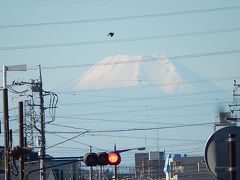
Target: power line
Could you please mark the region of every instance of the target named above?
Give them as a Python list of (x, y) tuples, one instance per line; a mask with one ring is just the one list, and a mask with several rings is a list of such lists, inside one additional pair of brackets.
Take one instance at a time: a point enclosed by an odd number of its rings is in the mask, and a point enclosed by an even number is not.
[[(188, 127), (193, 127), (200, 126), (211, 125), (214, 123), (210, 122), (212, 123), (203, 123), (187, 124), (171, 126), (156, 127), (144, 128), (134, 128), (126, 129), (104, 130), (92, 130), (86, 133), (89, 133), (87, 134), (92, 133), (109, 133), (107, 132), (113, 133), (126, 132), (143, 131), (159, 130), (168, 129), (172, 129)], [(75, 134), (80, 132), (68, 131), (47, 131), (47, 133), (55, 134), (58, 133), (64, 133)]]
[[(83, 145), (88, 147), (92, 146), (93, 148), (103, 151), (107, 151), (100, 148), (94, 146), (84, 143), (74, 140), (76, 138), (80, 136), (79, 134), (76, 136), (70, 137), (72, 138), (67, 138), (63, 136), (62, 136), (52, 133), (49, 134), (59, 137), (63, 139), (65, 139), (65, 140), (61, 142), (56, 144), (53, 146), (48, 147), (47, 149), (49, 149), (58, 145), (63, 144), (69, 141), (70, 141)], [(87, 132), (88, 131), (84, 132), (87, 133)]]
[(81, 130), (79, 129), (87, 131), (89, 130), (85, 128), (80, 128), (66, 125), (62, 125), (54, 123), (50, 123), (49, 125), (51, 125), (61, 127), (67, 128), (76, 129)]
[(139, 15), (127, 16), (118, 17), (102, 18), (89, 19), (81, 20), (61, 21), (52, 22), (32, 23), (19, 24), (5, 25), (1, 25), (0, 28), (13, 28), (26, 27), (41, 26), (58, 25), (62, 25), (75, 24), (84, 23), (103, 22), (113, 21), (128, 20), (136, 19), (149, 18), (153, 18), (169, 16), (184, 15), (189, 14), (204, 13), (222, 11), (236, 10), (240, 9), (240, 6), (230, 6), (228, 7), (224, 7), (212, 8), (204, 9), (188, 10), (184, 11), (168, 12), (164, 13), (148, 14)]
[[(137, 63), (141, 62), (144, 63), (160, 61), (168, 61), (168, 59), (175, 60), (185, 60), (195, 58), (207, 57), (216, 56), (221, 56), (225, 55), (238, 54), (240, 53), (240, 49), (231, 49), (233, 50), (220, 51), (216, 51), (200, 53), (190, 54), (173, 56), (165, 57), (149, 58), (145, 58), (142, 60), (132, 60), (121, 62), (115, 63), (115, 65), (120, 64)], [(113, 65), (110, 63), (100, 63), (96, 64), (90, 63), (92, 64), (78, 64), (72, 65), (54, 66), (46, 66), (41, 68), (47, 70), (54, 69), (58, 69), (79, 68), (93, 66), (93, 65), (100, 66), (104, 66)], [(31, 67), (27, 69), (30, 70), (36, 70), (36, 67)], [(1, 52), (1, 47), (0, 50)]]
[[(179, 81), (175, 83), (168, 82), (166, 83), (161, 83), (161, 85), (170, 85), (174, 84), (175, 85), (190, 84), (199, 83), (203, 83), (207, 81), (208, 81), (208, 80), (202, 79), (201, 80), (187, 81)], [(213, 78), (209, 79), (209, 80), (214, 81), (221, 81), (230, 80), (235, 78), (239, 78), (240, 76), (232, 76), (230, 77), (223, 77)], [(113, 82), (110, 80), (102, 80), (99, 82), (99, 80), (95, 80), (89, 81), (90, 80), (86, 81), (80, 81), (83, 83), (95, 83), (108, 82)], [(143, 79), (129, 80), (121, 80), (117, 79), (119, 80), (114, 80), (114, 82), (137, 82), (135, 81), (140, 82), (144, 82), (144, 80)], [(76, 95), (78, 94), (73, 94)]]
[[(154, 87), (159, 87), (159, 85), (173, 85), (180, 86), (186, 84), (204, 83), (209, 81), (213, 81), (217, 82), (222, 81), (231, 80), (240, 78), (240, 76), (233, 76), (229, 77), (223, 77), (211, 78), (207, 80), (203, 80), (185, 81), (173, 83), (160, 83), (157, 85), (152, 85), (150, 84), (137, 86), (137, 88)], [(124, 97), (118, 98), (120, 97), (109, 97), (109, 96), (106, 98), (114, 98), (114, 100), (96, 101), (92, 102), (88, 102), (76, 103), (79, 104), (83, 104), (85, 105), (94, 103), (95, 104), (99, 104), (113, 102), (119, 102), (131, 100), (140, 100), (153, 99), (166, 98), (166, 96), (145, 97), (133, 98), (128, 98)], [(79, 95), (82, 96), (89, 96), (93, 97), (93, 95), (83, 95), (81, 91), (80, 90), (74, 91), (62, 91), (57, 93), (61, 94), (77, 96)], [(168, 94), (167, 98), (177, 97), (181, 96), (198, 95), (199, 95), (199, 93), (195, 94), (189, 93), (185, 94), (169, 95)], [(216, 91), (212, 92), (213, 91), (210, 91), (206, 93), (217, 93)], [(208, 99), (196, 99), (199, 100), (210, 100)], [(107, 97), (105, 96), (96, 96), (99, 97)], [(65, 103), (61, 105), (69, 105)], [(143, 82), (142, 81), (141, 78), (139, 81)], [(100, 81), (101, 82), (106, 82), (104, 81)], [(99, 81), (98, 80), (97, 82), (99, 83)], [(203, 94), (203, 92), (200, 93)], [(71, 105), (71, 104), (72, 103), (68, 104)], [(95, 82), (96, 82), (96, 81), (92, 81)], [(221, 90), (220, 92), (222, 92)], [(188, 98), (187, 100), (189, 100)], [(116, 98), (118, 99), (115, 99)]]
[[(86, 113), (79, 114), (79, 116), (88, 116), (93, 115), (91, 116), (97, 115), (118, 114), (134, 113), (148, 111), (155, 111), (166, 110), (164, 111), (168, 110), (184, 108), (195, 108), (200, 106), (201, 108), (201, 106), (205, 107), (209, 105), (214, 105), (217, 103), (213, 102), (211, 103), (204, 103), (192, 104), (182, 105), (167, 107), (161, 107), (147, 108), (149, 109), (144, 108), (138, 109), (124, 110), (110, 111), (102, 112)], [(87, 119), (89, 118), (84, 118)]]
[[(191, 141), (191, 143), (186, 143), (182, 144), (184, 143), (173, 144), (161, 145), (164, 146), (168, 147), (168, 151), (169, 149), (169, 147), (185, 147), (193, 145), (194, 146), (204, 143), (206, 142), (204, 141)], [(58, 152), (60, 149), (60, 152), (62, 148), (64, 152), (64, 149), (66, 149), (66, 151), (70, 151), (68, 150), (74, 151), (79, 151), (80, 149), (87, 150), (88, 150), (87, 148), (73, 147), (66, 147), (60, 146), (62, 147), (57, 147), (53, 149), (55, 150), (59, 149)], [(96, 149), (97, 149), (101, 151), (107, 151), (105, 148), (104, 150), (96, 147), (91, 146)], [(92, 145), (90, 145), (83, 143), (83, 145), (88, 147), (90, 146)], [(132, 154), (132, 152), (128, 151), (130, 152), (125, 152), (131, 154)], [(78, 142), (79, 141), (75, 142), (78, 143)], [(126, 146), (125, 148), (127, 149)], [(61, 135), (60, 137), (62, 137)]]
[(83, 135), (84, 134), (88, 132), (89, 131), (84, 131), (86, 132), (82, 132), (70, 138), (66, 139), (63, 141), (57, 143), (53, 145), (47, 147), (46, 149), (49, 149), (54, 147), (58, 145), (60, 145), (67, 142), (72, 140), (78, 137)]
[(118, 135), (108, 134), (104, 134), (100, 133), (102, 134), (90, 134), (90, 136), (96, 136), (111, 137), (109, 138), (114, 137), (120, 138), (133, 139), (139, 139), (144, 140), (142, 139), (154, 140), (169, 141), (174, 141), (189, 142), (196, 142), (201, 143), (206, 141), (204, 140), (190, 139), (186, 139), (170, 138), (163, 138), (151, 137), (135, 136)]
[[(83, 120), (88, 121), (86, 122), (93, 121), (107, 122), (118, 123), (123, 123), (145, 124), (155, 124), (153, 125), (159, 124), (164, 125), (162, 124), (169, 125), (184, 125), (181, 123), (173, 123), (167, 122), (169, 123), (157, 121), (153, 122), (148, 119), (148, 115), (146, 115), (147, 121), (140, 120), (140, 122), (138, 118), (138, 121), (118, 119), (114, 120), (112, 119), (98, 118), (80, 117), (75, 117), (79, 115), (74, 116), (70, 116), (64, 115), (66, 116), (58, 116), (55, 118), (64, 119), (68, 119)], [(87, 130), (84, 128), (80, 128), (75, 126), (63, 125), (58, 124), (54, 123), (52, 123), (48, 125), (50, 125), (67, 128), (71, 129), (80, 130), (84, 129)], [(199, 116), (212, 115), (209, 113), (201, 113), (201, 114), (179, 115), (175, 116), (179, 118), (180, 117), (195, 116)], [(169, 117), (170, 116), (163, 118), (162, 117), (156, 118), (154, 119), (169, 119), (173, 118), (171, 116)], [(82, 120), (81, 122), (83, 122)]]
[[(147, 111), (152, 110), (150, 111), (161, 110), (170, 110), (174, 108), (178, 108), (176, 109), (183, 108), (190, 108), (209, 105), (215, 104), (215, 102), (207, 102), (209, 103), (203, 102), (203, 103), (193, 104), (188, 104), (179, 106), (163, 107), (144, 108), (127, 110), (118, 111), (104, 112), (87, 113), (83, 114), (71, 115), (72, 116), (66, 115), (60, 115), (56, 116), (56, 118), (60, 118), (77, 119), (81, 119), (95, 121), (109, 121), (114, 122), (114, 120), (110, 119), (94, 118), (86, 117), (82, 117), (84, 116), (104, 114), (123, 113), (130, 113)], [(120, 100), (105, 101), (99, 102), (90, 102), (90, 104), (103, 103), (121, 102), (137, 100), (142, 100), (157, 99), (161, 99), (165, 97), (166, 96), (155, 96), (151, 97), (146, 97), (128, 98)], [(185, 94), (173, 95), (169, 95), (167, 98), (175, 97), (188, 96), (202, 95), (203, 93), (203, 92), (199, 92), (201, 93), (196, 93), (188, 94), (190, 93)], [(67, 104), (61, 104), (64, 105), (77, 105), (80, 103), (69, 103)], [(218, 91), (207, 91), (209, 92), (204, 92), (205, 93), (203, 94), (215, 93)], [(80, 105), (84, 104), (84, 105), (86, 104), (82, 102)], [(143, 122), (136, 122), (139, 123), (145, 123)], [(125, 120), (121, 120), (122, 123)], [(224, 101), (223, 101), (224, 103), (226, 102)]]
[(5, 2), (0, 2), (1, 6), (3, 5), (7, 6), (8, 5), (17, 6), (18, 8), (18, 6), (22, 7), (23, 6), (40, 5), (46, 5), (50, 4), (63, 3), (61, 4), (65, 3), (69, 4), (70, 3), (94, 3), (92, 2), (98, 3), (102, 1), (102, 2), (105, 1), (109, 1), (107, 0), (90, 0), (92, 1), (88, 0), (66, 0), (68, 1), (62, 0), (42, 0), (40, 1), (15, 1), (15, 2), (13, 1), (9, 2), (11, 1)]
[(189, 37), (187, 36), (199, 36), (213, 34), (226, 33), (231, 32), (235, 32), (240, 31), (240, 28), (238, 27), (234, 28), (231, 28), (217, 29), (205, 31), (191, 32), (180, 33), (170, 34), (161, 35), (151, 36), (136, 37), (130, 38), (126, 38), (110, 40), (88, 41), (76, 42), (53, 43), (46, 44), (26, 45), (14, 46), (10, 46), (0, 47), (0, 51), (19, 50), (35, 49), (48, 48), (66, 47), (77, 46), (84, 46), (89, 45), (104, 44), (119, 43), (128, 42), (141, 41), (150, 40), (154, 40), (166, 38)]

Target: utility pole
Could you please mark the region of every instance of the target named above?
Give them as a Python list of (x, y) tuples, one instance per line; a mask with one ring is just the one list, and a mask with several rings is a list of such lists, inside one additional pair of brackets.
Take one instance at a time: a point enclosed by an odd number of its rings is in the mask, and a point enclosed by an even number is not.
[(45, 162), (46, 148), (45, 130), (45, 124), (44, 101), (43, 95), (42, 80), (41, 67), (39, 64), (39, 73), (40, 77), (39, 88), (40, 106), (40, 127), (41, 141), (40, 158), (40, 180), (45, 180), (46, 178)]
[(10, 180), (10, 170), (9, 153), (9, 123), (8, 106), (8, 91), (5, 87), (3, 90), (3, 111), (4, 127), (4, 155), (5, 171), (5, 180)]
[(7, 66), (3, 66), (3, 111), (4, 129), (4, 154), (5, 172), (5, 180), (10, 180), (10, 170), (9, 153), (9, 122), (8, 105), (8, 95), (7, 82), (6, 78), (7, 72)]
[[(23, 121), (23, 102), (19, 102), (19, 106), (18, 104), (19, 108), (19, 146), (20, 148), (24, 147), (24, 137), (23, 128), (24, 130)], [(24, 160), (23, 155), (20, 155), (19, 162), (19, 180), (23, 180), (24, 178)]]
[(14, 65), (12, 66), (3, 66), (3, 111), (4, 129), (4, 158), (5, 176), (5, 180), (9, 180), (11, 179), (11, 175), (10, 170), (11, 172), (10, 163), (10, 149), (9, 144), (10, 140), (9, 129), (9, 121), (8, 102), (8, 98), (7, 79), (7, 71), (26, 71), (27, 69), (26, 65)]

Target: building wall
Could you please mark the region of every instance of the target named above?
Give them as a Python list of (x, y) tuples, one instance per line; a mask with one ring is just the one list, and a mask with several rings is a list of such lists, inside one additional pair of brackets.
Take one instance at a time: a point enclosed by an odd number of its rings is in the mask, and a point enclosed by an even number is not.
[[(186, 154), (183, 158), (181, 155), (177, 155), (169, 159), (171, 171), (170, 169), (170, 176), (171, 180), (215, 180), (214, 178), (208, 170), (206, 166), (205, 161), (203, 156), (193, 157), (187, 157)], [(158, 179), (165, 179), (166, 175), (163, 171), (165, 162), (164, 160), (149, 160), (149, 153), (138, 153), (136, 154), (135, 155), (135, 179), (138, 180), (145, 180), (149, 179), (153, 180)]]
[(136, 154), (135, 155), (135, 177), (138, 179), (142, 179), (147, 178), (149, 166), (149, 157), (148, 153), (138, 153)]
[(208, 170), (205, 163), (203, 155), (198, 157), (176, 157), (170, 158), (170, 164), (171, 168), (170, 177), (177, 180), (215, 180), (214, 178)]
[[(157, 153), (161, 155), (156, 156), (156, 152), (152, 153), (139, 153), (135, 154), (135, 178), (140, 180), (147, 179), (159, 179), (165, 177), (165, 173), (163, 172), (165, 161), (163, 158), (162, 152), (159, 152)], [(151, 155), (155, 154), (154, 155), (154, 156)]]
[[(73, 163), (61, 166), (46, 169), (46, 179), (49, 180), (70, 180), (68, 179), (74, 180), (78, 180), (79, 178), (79, 169), (78, 162), (74, 163)], [(39, 179), (40, 175), (40, 173), (39, 169), (40, 165), (39, 162), (32, 162), (30, 163), (25, 163), (25, 176), (27, 180), (35, 180)], [(46, 167), (64, 163), (67, 163), (67, 161), (56, 161), (52, 160), (47, 162), (46, 163)], [(11, 180), (19, 180), (19, 176), (15, 176), (11, 174)], [(0, 174), (0, 180), (3, 179), (4, 179), (4, 174)], [(18, 162), (16, 162), (17, 168), (19, 168), (18, 166)], [(33, 172), (30, 172), (34, 170), (38, 170)], [(68, 161), (71, 162), (71, 160)]]

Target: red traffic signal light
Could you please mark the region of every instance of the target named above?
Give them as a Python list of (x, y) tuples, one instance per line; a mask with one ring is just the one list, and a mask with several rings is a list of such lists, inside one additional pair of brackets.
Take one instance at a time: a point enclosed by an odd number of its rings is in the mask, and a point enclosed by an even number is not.
[(97, 153), (88, 153), (84, 155), (83, 160), (87, 166), (95, 166), (100, 165), (98, 166), (111, 165), (116, 165), (120, 164), (121, 160), (121, 157), (119, 153), (115, 151), (113, 151), (108, 153), (106, 152), (100, 152), (96, 154)]
[(109, 152), (108, 155), (108, 164), (111, 165), (116, 165), (120, 164), (121, 160), (121, 157), (119, 153), (115, 151), (111, 151), (113, 152)]

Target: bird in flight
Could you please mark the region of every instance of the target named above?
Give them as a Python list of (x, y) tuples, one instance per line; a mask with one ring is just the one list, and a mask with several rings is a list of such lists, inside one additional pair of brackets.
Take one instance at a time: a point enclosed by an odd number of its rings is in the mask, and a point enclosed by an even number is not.
[(113, 37), (114, 36), (114, 32), (109, 32), (107, 36)]

